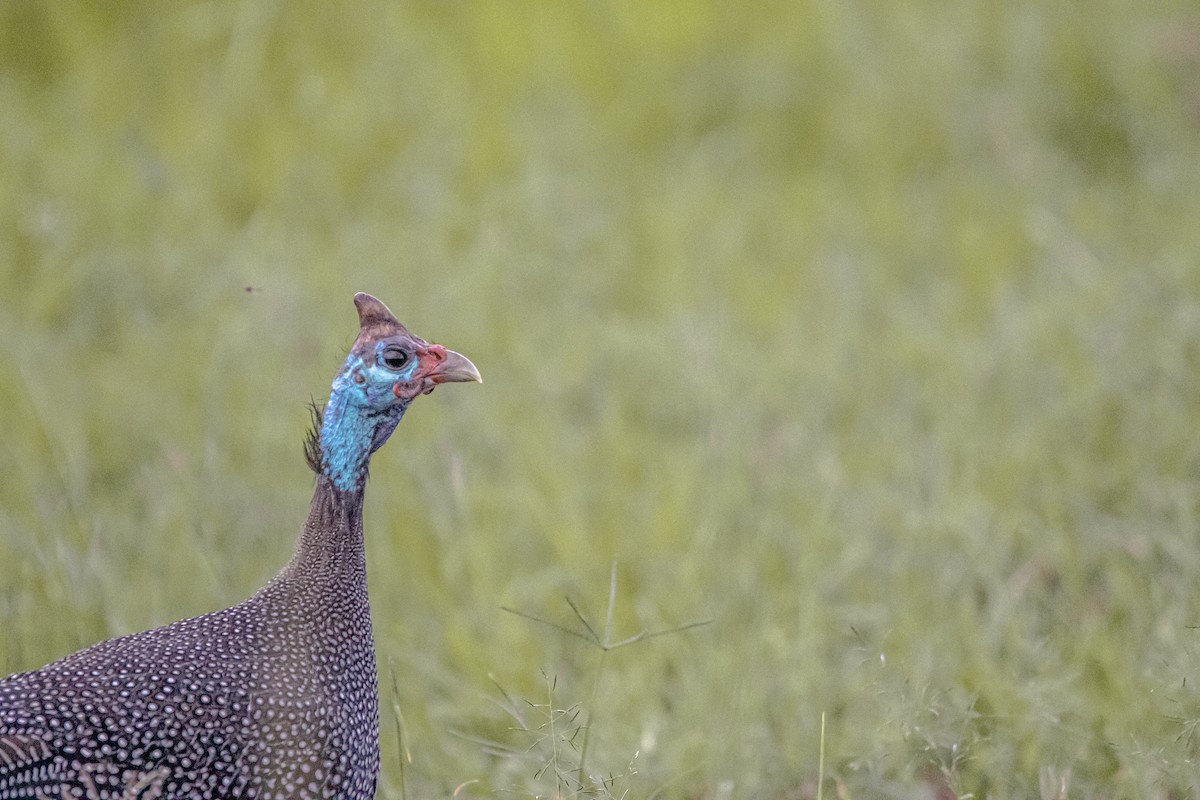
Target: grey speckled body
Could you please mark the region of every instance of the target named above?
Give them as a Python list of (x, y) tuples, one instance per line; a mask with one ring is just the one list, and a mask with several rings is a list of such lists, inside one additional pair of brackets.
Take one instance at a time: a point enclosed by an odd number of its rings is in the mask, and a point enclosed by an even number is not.
[(14, 676), (0, 683), (0, 731), (47, 742), (43, 756), (6, 772), (0, 755), (0, 798), (34, 797), (28, 788), (53, 784), (56, 798), (68, 787), (73, 797), (121, 797), (128, 787), (145, 780), (143, 797), (372, 797), (379, 763), (376, 673), (365, 577), (360, 493), (341, 493), (322, 477), (293, 563), (251, 598), (235, 607), (144, 633), (103, 642), (36, 671)]
[[(368, 450), (361, 458), (333, 458), (321, 442), (309, 455), (319, 473), (309, 516), (290, 564), (251, 598), (234, 607), (150, 631), (106, 641), (37, 670), (0, 679), (0, 800), (51, 798), (110, 800), (141, 798), (372, 798), (379, 768), (377, 679), (367, 592), (362, 512)], [(420, 368), (408, 366), (389, 399), (360, 403), (335, 396), (355, 426), (388, 424), (384, 439), (413, 397), (444, 381), (478, 380), (478, 372), (462, 357), (409, 335), (376, 299), (357, 296), (362, 333), (339, 377), (350, 390), (396, 376), (376, 368), (373, 355), (386, 341), (393, 364), (400, 360), (394, 348), (403, 345)], [(359, 464), (347, 481), (344, 465), (332, 476), (327, 464)], [(367, 445), (376, 449), (383, 441), (368, 427)], [(349, 442), (364, 436), (337, 435)]]

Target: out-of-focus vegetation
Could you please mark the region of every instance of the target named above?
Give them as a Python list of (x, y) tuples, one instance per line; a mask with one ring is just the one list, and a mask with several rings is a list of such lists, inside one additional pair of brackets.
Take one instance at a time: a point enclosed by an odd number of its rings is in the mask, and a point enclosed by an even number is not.
[[(9, 1), (0, 14), (0, 673), (31, 668), (93, 641), (225, 606), (249, 594), (288, 558), (312, 485), (299, 450), (310, 396), (321, 398), (356, 328), (351, 293), (376, 292), (415, 332), (469, 354), (487, 381), (422, 398), (375, 462), (367, 506), (370, 576), (381, 673), (385, 765), (379, 796), (458, 797), (576, 795), (579, 724), (590, 719), (589, 792), (632, 797), (808, 797), (816, 794), (821, 714), (826, 713), (824, 796), (1127, 797), (1200, 797), (1200, 189), (1200, 15), (1194, 3), (939, 2), (763, 2), (46, 3)], [(501, 606), (580, 628), (563, 595), (600, 628), (617, 560), (614, 639), (711, 617), (713, 624), (607, 653)]]

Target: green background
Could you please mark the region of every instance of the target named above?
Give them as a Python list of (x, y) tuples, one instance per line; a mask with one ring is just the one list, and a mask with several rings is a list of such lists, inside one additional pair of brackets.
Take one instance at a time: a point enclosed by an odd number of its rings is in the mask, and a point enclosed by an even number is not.
[[(824, 797), (1199, 797), (1200, 505), (1200, 13), (1193, 2), (750, 2), (44, 3), (3, 0), (0, 20), (0, 673), (32, 668), (94, 641), (229, 605), (250, 594), (288, 559), (313, 485), (300, 453), (309, 397), (321, 399), (356, 330), (351, 294), (372, 291), (418, 334), (468, 354), (487, 380), (420, 399), (374, 464), (365, 515), (385, 733), (380, 797), (807, 798)], [(612, 564), (617, 563), (612, 640), (710, 619), (712, 624), (608, 652), (501, 607), (581, 630), (567, 597), (597, 629), (605, 625)], [(581, 724), (592, 723), (580, 786)]]

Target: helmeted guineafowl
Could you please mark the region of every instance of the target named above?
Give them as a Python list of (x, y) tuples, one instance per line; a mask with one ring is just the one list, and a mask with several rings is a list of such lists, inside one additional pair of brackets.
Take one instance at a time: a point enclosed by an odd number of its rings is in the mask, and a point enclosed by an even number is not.
[(387, 440), (413, 399), (447, 381), (480, 381), (478, 370), (465, 357), (411, 335), (379, 300), (362, 293), (355, 296), (361, 331), (333, 383), (329, 400), (306, 444), (307, 459), (317, 475), (312, 506), (290, 563), (250, 599), (229, 609), (100, 643), (37, 670), (0, 680), (0, 799), (267, 798), (372, 798), (379, 770), (377, 677), (367, 593), (362, 512), (369, 456)]

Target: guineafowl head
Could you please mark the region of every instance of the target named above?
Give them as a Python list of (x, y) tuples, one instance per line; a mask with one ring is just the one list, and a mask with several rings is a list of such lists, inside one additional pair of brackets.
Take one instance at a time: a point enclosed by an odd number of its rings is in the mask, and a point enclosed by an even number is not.
[(360, 331), (346, 359), (334, 379), (329, 400), (306, 448), (310, 464), (314, 470), (329, 477), (337, 488), (348, 492), (361, 487), (365, 481), (370, 455), (387, 441), (414, 397), (432, 392), (441, 383), (481, 381), (480, 373), (465, 356), (436, 344), (431, 344), (409, 332), (380, 300), (360, 292), (354, 299), (360, 322)]

